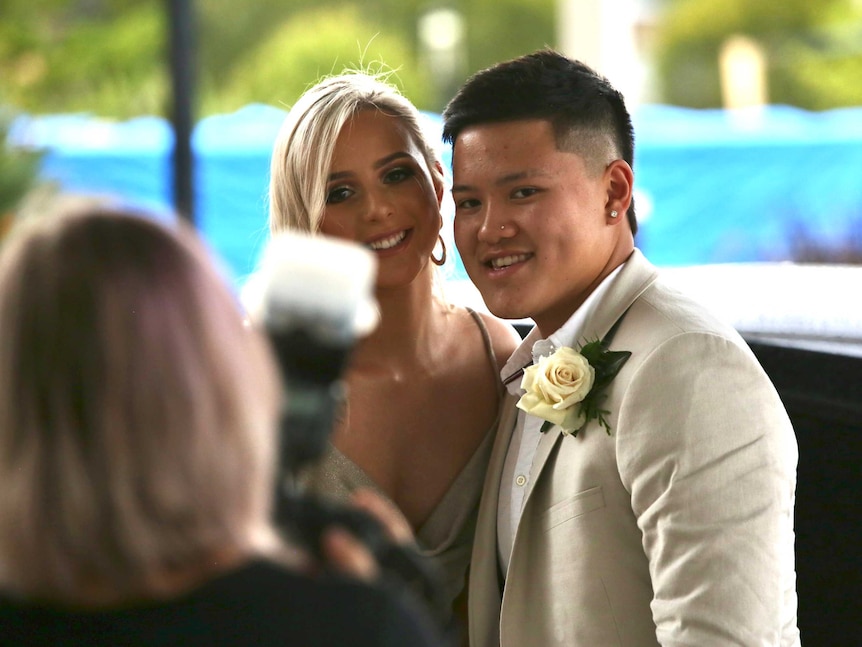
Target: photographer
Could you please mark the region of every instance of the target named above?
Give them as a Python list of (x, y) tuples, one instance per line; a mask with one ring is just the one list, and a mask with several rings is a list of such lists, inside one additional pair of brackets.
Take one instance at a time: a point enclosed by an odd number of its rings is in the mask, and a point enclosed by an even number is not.
[(124, 211), (98, 207), (26, 223), (6, 241), (0, 255), (0, 504), (0, 645), (105, 645), (437, 645), (436, 633), (422, 610), (357, 577), (332, 575), (333, 568), (369, 579), (377, 568), (363, 547), (337, 528), (324, 534), (324, 550), (330, 564), (320, 564), (284, 545), (271, 525), (281, 387), (267, 340), (244, 322), (236, 302), (193, 233), (179, 224), (173, 229)]

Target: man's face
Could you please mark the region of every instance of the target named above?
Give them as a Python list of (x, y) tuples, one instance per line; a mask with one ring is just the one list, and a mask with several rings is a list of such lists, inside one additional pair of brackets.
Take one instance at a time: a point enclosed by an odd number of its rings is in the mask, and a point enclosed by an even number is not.
[[(457, 136), (453, 151), (453, 195), (455, 206), (454, 237), (469, 277), (477, 287), (490, 311), (501, 318), (532, 318), (545, 336), (558, 330), (608, 273), (621, 262), (617, 251), (627, 227), (619, 226), (626, 217), (619, 200), (618, 163), (614, 162), (604, 169), (588, 169), (582, 156), (557, 149), (551, 124), (543, 119), (482, 124), (466, 128)], [(611, 208), (618, 210), (618, 218), (610, 218)]]

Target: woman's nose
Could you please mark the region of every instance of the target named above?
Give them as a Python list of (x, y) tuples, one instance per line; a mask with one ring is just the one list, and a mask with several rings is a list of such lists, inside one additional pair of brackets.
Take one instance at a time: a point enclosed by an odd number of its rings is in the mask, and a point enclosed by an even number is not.
[(382, 220), (391, 217), (394, 213), (394, 205), (388, 194), (384, 191), (379, 189), (370, 191), (366, 194), (365, 218), (370, 221)]

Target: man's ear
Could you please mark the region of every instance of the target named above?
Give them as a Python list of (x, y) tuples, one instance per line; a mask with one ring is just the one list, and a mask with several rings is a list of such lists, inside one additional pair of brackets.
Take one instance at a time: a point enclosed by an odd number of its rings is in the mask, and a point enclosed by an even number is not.
[(617, 216), (614, 220), (619, 221), (624, 220), (632, 200), (634, 177), (633, 171), (629, 164), (620, 158), (610, 163), (605, 170), (605, 175), (607, 186), (607, 194), (606, 213), (616, 212)]

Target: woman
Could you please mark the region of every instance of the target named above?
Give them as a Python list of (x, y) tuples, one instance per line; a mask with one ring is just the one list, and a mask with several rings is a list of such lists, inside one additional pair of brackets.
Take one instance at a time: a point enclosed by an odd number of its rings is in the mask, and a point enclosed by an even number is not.
[[(236, 302), (192, 232), (179, 226), (174, 231), (147, 219), (103, 207), (39, 219), (5, 241), (0, 260), (0, 489), (0, 644), (103, 645), (373, 645), (434, 644), (418, 613), (379, 590), (355, 580), (310, 577), (307, 565), (281, 547), (270, 523), (276, 451), (276, 426), (281, 387), (266, 340), (245, 324)], [(348, 567), (358, 556), (344, 536), (334, 532), (325, 538), (334, 561)], [(369, 573), (360, 553), (352, 571)]]
[(397, 90), (376, 76), (353, 72), (325, 79), (306, 92), (291, 109), (278, 135), (271, 162), (270, 226), (273, 233), (288, 229), (324, 234), (361, 243), (377, 255), (378, 267), (376, 294), (382, 319), (377, 329), (357, 345), (347, 372), (348, 400), (345, 414), (334, 430), (331, 451), (307, 478), (311, 490), (343, 499), (358, 487), (371, 488), (391, 499), (409, 521), (421, 547), (443, 570), (449, 597), (454, 600), (463, 587), (471, 547), (475, 514), (497, 419), (501, 390), (499, 370), (519, 341), (514, 329), (498, 320), (446, 302), (435, 287), (435, 268), (446, 261), (440, 210), (444, 189), (441, 163), (422, 131), (419, 112)]

